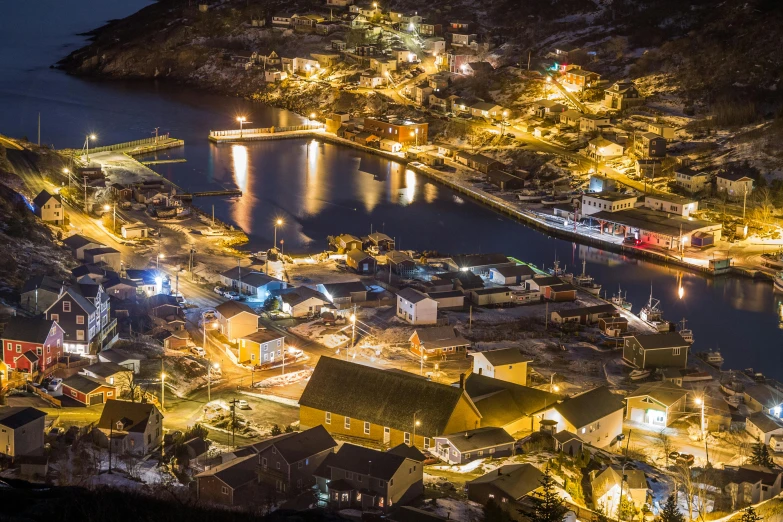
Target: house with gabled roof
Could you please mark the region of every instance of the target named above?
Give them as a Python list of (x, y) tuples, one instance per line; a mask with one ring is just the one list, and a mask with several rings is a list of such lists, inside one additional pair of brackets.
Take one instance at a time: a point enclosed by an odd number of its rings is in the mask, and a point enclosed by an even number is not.
[(723, 476), (723, 492), (730, 497), (732, 511), (751, 504), (756, 504), (779, 495), (781, 491), (781, 478), (783, 474), (778, 469), (774, 470), (760, 466), (749, 465), (741, 466), (729, 466), (725, 465)]
[(143, 456), (160, 447), (163, 439), (163, 417), (159, 410), (152, 404), (109, 399), (105, 405), (95, 431), (99, 442), (104, 445), (111, 443), (112, 450), (117, 455), (128, 453)]
[(255, 332), (258, 330), (258, 321), (260, 317), (254, 310), (245, 304), (234, 301), (226, 301), (215, 308), (220, 333), (226, 336), (232, 343), (243, 337)]
[(411, 351), (418, 356), (426, 356), (430, 358), (437, 357), (458, 357), (462, 358), (466, 357), (467, 351), (470, 346), (470, 342), (461, 335), (452, 326), (443, 326), (439, 327), (417, 328), (413, 333), (409, 339), (411, 346)]
[(438, 303), (427, 295), (420, 291), (409, 287), (401, 289), (397, 294), (397, 305), (396, 316), (411, 324), (418, 325), (437, 324), (437, 315)]
[(244, 336), (238, 341), (239, 349), (239, 361), (242, 363), (248, 363), (252, 365), (257, 365), (281, 359), (285, 354), (285, 336), (280, 333), (277, 330), (262, 328), (254, 332)]
[(108, 384), (104, 381), (81, 374), (77, 373), (63, 380), (62, 385), (62, 396), (86, 406), (91, 406), (104, 403), (108, 400), (113, 399), (117, 397), (117, 387)]
[(736, 199), (741, 198), (748, 194), (751, 194), (753, 190), (754, 180), (750, 177), (739, 172), (721, 172), (716, 175), (716, 188), (719, 193), (725, 192), (729, 198)]
[(777, 418), (781, 418), (783, 407), (783, 392), (764, 383), (746, 386), (743, 392), (744, 401), (750, 411), (754, 412), (758, 411), (762, 411)]
[(783, 434), (783, 420), (769, 415), (766, 412), (760, 411), (753, 413), (746, 418), (745, 430), (753, 437), (764, 444), (770, 444), (770, 439), (775, 435), (779, 440)]
[(523, 353), (517, 348), (505, 348), (485, 351), (477, 351), (470, 354), (473, 358), (473, 373), (525, 386), (527, 382), (527, 365), (534, 360)]
[(99, 284), (92, 287), (77, 287), (63, 288), (59, 297), (45, 312), (46, 319), (57, 322), (63, 329), (64, 333), (63, 346), (65, 352), (80, 354), (96, 353), (99, 347), (105, 348), (109, 346), (117, 339), (116, 320), (111, 320), (109, 297)]
[(527, 265), (516, 265), (512, 266), (502, 266), (489, 268), (489, 278), (491, 282), (501, 285), (518, 285), (527, 279), (531, 279), (535, 276), (535, 271)]
[(47, 190), (43, 190), (33, 199), (33, 204), (35, 215), (43, 221), (57, 225), (63, 224), (65, 220), (65, 213), (60, 194), (50, 194)]
[(367, 288), (361, 281), (355, 280), (353, 281), (346, 281), (331, 283), (318, 284), (317, 289), (334, 305), (339, 309), (350, 306), (353, 303), (359, 303), (367, 301)]
[(657, 368), (685, 368), (687, 364), (688, 354), (690, 346), (677, 331), (651, 334), (635, 334), (624, 338), (623, 355), (623, 360), (640, 369)]
[(256, 453), (249, 453), (218, 465), (196, 475), (196, 487), (198, 499), (205, 502), (227, 505), (239, 505), (246, 506), (251, 505), (257, 500), (258, 486), (258, 458)]
[(75, 234), (63, 240), (65, 246), (70, 249), (74, 257), (78, 260), (84, 260), (84, 250), (95, 248), (105, 246), (98, 241), (79, 234)]
[(296, 495), (305, 489), (313, 486), (317, 482), (313, 474), (338, 445), (323, 426), (319, 425), (299, 432), (295, 432), (292, 436), (277, 440), (257, 453), (260, 465), (259, 474), (260, 482), (266, 484), (277, 492), (286, 495)]
[(442, 460), (452, 465), (461, 465), (476, 459), (487, 458), (499, 458), (511, 456), (514, 451), (514, 445), (517, 440), (502, 428), (498, 427), (483, 427), (477, 429), (435, 437), (435, 454)]
[(544, 418), (557, 422), (556, 431), (566, 430), (577, 434), (584, 442), (600, 448), (606, 447), (622, 432), (624, 405), (621, 399), (605, 386), (601, 386), (564, 400), (554, 405), (552, 409), (544, 412)]
[(374, 368), (322, 355), (300, 399), (300, 423), (303, 428), (322, 425), (334, 436), (343, 436), (392, 446), (401, 443), (411, 444), (424, 449), (432, 447), (434, 436), (480, 427), (481, 416), (465, 390), (431, 381), (409, 373)]
[(468, 499), (485, 506), (491, 500), (510, 515), (512, 520), (517, 520), (522, 512), (528, 511), (531, 498), (537, 498), (541, 488), (541, 481), (545, 475), (530, 463), (504, 465), (480, 477), (470, 481), (466, 485)]
[(0, 411), (0, 427), (2, 434), (2, 438), (0, 446), (0, 455), (11, 458), (33, 455), (44, 455), (44, 434), (46, 413), (33, 407), (3, 407)]
[(661, 429), (666, 427), (680, 418), (686, 407), (687, 392), (681, 387), (669, 382), (655, 382), (645, 383), (636, 390), (626, 396), (626, 419), (645, 424)]
[(131, 380), (131, 376), (134, 369), (111, 362), (100, 362), (82, 368), (79, 373), (97, 380), (104, 380), (108, 385), (116, 387), (121, 389), (128, 386)]
[(328, 455), (315, 473), (318, 490), (325, 496), (329, 506), (338, 509), (353, 508), (363, 510), (379, 510), (384, 511), (408, 503), (423, 493), (423, 464), (390, 451), (385, 452), (346, 443), (335, 453)]
[(9, 319), (0, 338), (2, 342), (2, 359), (9, 369), (26, 373), (32, 375), (39, 371), (46, 372), (57, 364), (63, 349), (64, 330), (56, 321), (38, 318), (28, 318), (20, 316), (16, 316)]
[(301, 317), (318, 316), (325, 310), (334, 308), (327, 297), (320, 292), (304, 286), (299, 287), (290, 287), (279, 292), (278, 299), (281, 303), (281, 310), (292, 317), (296, 318)]
[(639, 470), (610, 466), (601, 471), (595, 470), (590, 473), (590, 482), (592, 490), (593, 505), (594, 509), (603, 509), (605, 513), (616, 513), (622, 496), (639, 508), (647, 503), (650, 492), (645, 473)]
[(22, 288), (20, 298), (20, 304), (22, 308), (36, 314), (46, 309), (57, 300), (64, 282), (45, 275), (41, 275), (26, 280)]
[(623, 80), (614, 83), (610, 88), (606, 89), (603, 103), (606, 108), (617, 110), (624, 110), (630, 107), (643, 103), (644, 101), (634, 83), (628, 80)]

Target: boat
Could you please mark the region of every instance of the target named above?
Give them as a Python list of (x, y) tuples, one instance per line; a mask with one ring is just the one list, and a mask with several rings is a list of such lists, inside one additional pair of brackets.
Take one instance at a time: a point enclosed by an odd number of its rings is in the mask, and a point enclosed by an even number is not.
[(531, 203), (540, 202), (543, 198), (547, 196), (546, 191), (541, 190), (537, 191), (531, 190), (524, 190), (519, 194), (517, 196), (520, 201)]
[(565, 268), (561, 268), (560, 265), (559, 260), (555, 259), (554, 263), (552, 268), (547, 269), (547, 272), (551, 275), (563, 278), (570, 278), (574, 276), (565, 272)]
[(569, 194), (564, 196), (563, 195), (557, 196), (552, 195), (544, 197), (541, 201), (541, 204), (553, 206), (554, 205), (571, 203), (573, 199), (572, 195)]
[(670, 323), (662, 318), (662, 311), (659, 307), (660, 301), (653, 298), (652, 293), (652, 287), (648, 303), (641, 310), (639, 314), (640, 319), (656, 329), (659, 332), (667, 332), (671, 331), (671, 323)]
[(619, 285), (618, 286), (618, 293), (614, 295), (611, 299), (611, 303), (625, 310), (630, 312), (632, 308), (632, 304), (626, 300), (627, 293), (623, 294)]
[(682, 378), (683, 382), (691, 382), (708, 381), (713, 379), (713, 376), (709, 373), (689, 368), (682, 370)]
[[(681, 322), (682, 326), (679, 332), (684, 341), (692, 345), (694, 341), (693, 337), (693, 333), (691, 329), (686, 329), (686, 320), (684, 317)], [(721, 357), (721, 364), (723, 361)]]
[(632, 381), (641, 380), (647, 378), (651, 374), (651, 370), (644, 370), (636, 369), (631, 372), (629, 376)]
[(774, 285), (774, 290), (779, 292), (783, 292), (783, 271), (780, 271), (775, 274), (773, 281)]
[(583, 270), (581, 275), (574, 275), (571, 279), (573, 284), (578, 287), (581, 288), (591, 294), (598, 296), (601, 290), (601, 285), (595, 282), (593, 278), (586, 274), (586, 260), (583, 259)]
[(700, 352), (696, 354), (709, 365), (719, 369), (723, 365), (724, 359), (720, 353), (721, 352), (717, 351)]

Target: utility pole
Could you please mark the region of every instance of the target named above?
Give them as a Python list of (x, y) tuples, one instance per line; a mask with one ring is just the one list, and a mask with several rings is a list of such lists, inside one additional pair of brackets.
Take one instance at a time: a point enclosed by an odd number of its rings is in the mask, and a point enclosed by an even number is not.
[(532, 51), (529, 51), (528, 56), (527, 69), (529, 72), (530, 68), (531, 52)]
[(87, 178), (86, 174), (83, 178), (84, 184), (84, 211), (86, 212), (88, 211), (87, 204)]
[(164, 359), (161, 355), (161, 410), (164, 410), (165, 404), (165, 382), (164, 363)]
[(743, 221), (745, 221), (746, 207), (747, 187), (747, 185), (744, 186), (743, 197)]

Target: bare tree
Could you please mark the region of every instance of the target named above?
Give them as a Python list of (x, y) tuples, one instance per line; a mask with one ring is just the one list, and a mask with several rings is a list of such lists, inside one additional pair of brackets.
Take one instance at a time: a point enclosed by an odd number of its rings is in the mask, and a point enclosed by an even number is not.
[(674, 471), (674, 481), (681, 486), (688, 508), (688, 520), (693, 521), (693, 511), (694, 497), (696, 493), (696, 486), (693, 481), (690, 467), (683, 463), (676, 465)]
[(131, 402), (136, 402), (136, 400), (140, 400), (142, 395), (139, 383), (136, 380), (134, 372), (130, 371), (120, 373), (117, 379), (117, 385), (121, 394), (125, 393)]
[(667, 432), (666, 434), (666, 429), (662, 429), (658, 434), (656, 441), (656, 446), (662, 454), (667, 468), (669, 465), (669, 455), (674, 449), (674, 442), (671, 437)]

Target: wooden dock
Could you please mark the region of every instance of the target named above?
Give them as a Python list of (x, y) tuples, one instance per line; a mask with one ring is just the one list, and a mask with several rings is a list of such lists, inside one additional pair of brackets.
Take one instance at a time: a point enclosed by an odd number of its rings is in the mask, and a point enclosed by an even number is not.
[(296, 126), (243, 129), (238, 129), (215, 131), (210, 131), (209, 136), (210, 141), (216, 143), (223, 143), (261, 141), (290, 138), (305, 137), (315, 134), (321, 134), (325, 128), (323, 124), (315, 124)]
[(242, 197), (242, 191), (237, 189), (225, 189), (227, 190), (215, 191), (207, 191), (188, 193), (179, 193), (172, 196), (174, 198), (189, 201), (197, 197)]
[(151, 165), (167, 164), (178, 163), (184, 163), (188, 161), (184, 158), (180, 158), (176, 159), (157, 160), (147, 161), (141, 161), (141, 163), (148, 166)]

